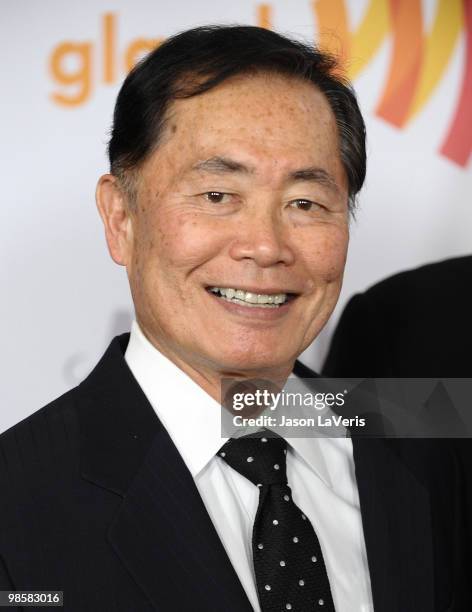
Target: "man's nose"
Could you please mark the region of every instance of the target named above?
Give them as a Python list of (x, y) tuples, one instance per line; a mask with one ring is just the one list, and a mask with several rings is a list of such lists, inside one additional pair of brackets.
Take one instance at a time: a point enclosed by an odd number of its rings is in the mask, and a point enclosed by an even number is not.
[(279, 264), (290, 265), (294, 260), (294, 252), (289, 242), (288, 229), (280, 215), (273, 210), (260, 211), (256, 214), (246, 214), (244, 219), (240, 219), (236, 230), (237, 234), (231, 243), (230, 252), (231, 257), (236, 260), (251, 259), (261, 267), (267, 267)]

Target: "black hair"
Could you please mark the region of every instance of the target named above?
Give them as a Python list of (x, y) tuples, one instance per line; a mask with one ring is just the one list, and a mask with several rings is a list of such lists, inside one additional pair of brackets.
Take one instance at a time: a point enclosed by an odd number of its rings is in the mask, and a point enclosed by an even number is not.
[(167, 111), (174, 100), (195, 96), (208, 91), (232, 76), (256, 72), (273, 72), (310, 81), (325, 95), (335, 117), (338, 128), (340, 156), (348, 181), (349, 202), (352, 210), (356, 195), (363, 185), (366, 170), (365, 127), (352, 86), (341, 74), (336, 59), (314, 47), (263, 28), (251, 26), (216, 26), (196, 27), (174, 35), (150, 53), (133, 68), (122, 85), (115, 106), (111, 138), (108, 147), (111, 173), (118, 177), (124, 186), (131, 186), (130, 176), (158, 145), (165, 126)]

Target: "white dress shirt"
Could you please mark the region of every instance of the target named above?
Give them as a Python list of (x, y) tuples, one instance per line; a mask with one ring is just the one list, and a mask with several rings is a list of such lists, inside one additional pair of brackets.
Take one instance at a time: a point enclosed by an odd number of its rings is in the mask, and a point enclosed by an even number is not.
[[(126, 351), (125, 359), (133, 374), (173, 441), (192, 475), (210, 517), (252, 606), (256, 612), (260, 612), (252, 560), (251, 536), (260, 490), (216, 454), (227, 439), (221, 437), (221, 406), (187, 375), (153, 346), (144, 335), (137, 323), (133, 322), (129, 344)], [(316, 531), (322, 551), (337, 612), (371, 612), (373, 608), (370, 582), (355, 474), (351, 440), (347, 438), (288, 438), (287, 476), (292, 492), (293, 500), (310, 520)]]

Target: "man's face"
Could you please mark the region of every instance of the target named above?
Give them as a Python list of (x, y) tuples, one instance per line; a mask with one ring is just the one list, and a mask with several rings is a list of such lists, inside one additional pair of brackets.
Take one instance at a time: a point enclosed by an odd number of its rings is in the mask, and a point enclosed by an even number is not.
[(347, 183), (339, 154), (336, 121), (324, 96), (310, 83), (275, 75), (258, 75), (233, 78), (205, 94), (173, 103), (163, 142), (141, 168), (136, 213), (132, 219), (132, 241), (126, 263), (138, 320), (147, 337), (165, 353), (197, 370), (224, 373), (290, 371), (295, 358), (312, 342), (329, 317), (339, 296), (348, 243)]

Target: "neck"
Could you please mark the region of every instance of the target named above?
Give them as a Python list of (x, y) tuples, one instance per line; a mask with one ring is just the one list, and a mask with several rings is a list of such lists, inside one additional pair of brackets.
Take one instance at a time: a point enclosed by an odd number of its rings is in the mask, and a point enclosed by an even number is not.
[(175, 350), (173, 346), (152, 334), (138, 321), (141, 331), (149, 342), (162, 354), (186, 374), (209, 395), (219, 403), (222, 403), (222, 384), (224, 379), (230, 379), (234, 383), (257, 379), (267, 388), (271, 390), (275, 388), (282, 389), (293, 368), (294, 361), (279, 367), (258, 368), (241, 370), (224, 368), (203, 360), (193, 359), (181, 351)]

